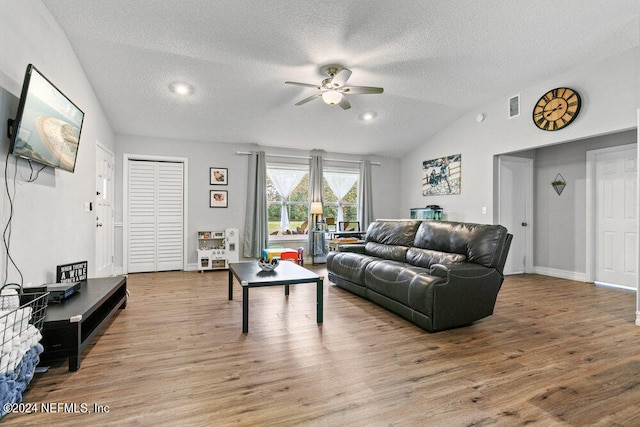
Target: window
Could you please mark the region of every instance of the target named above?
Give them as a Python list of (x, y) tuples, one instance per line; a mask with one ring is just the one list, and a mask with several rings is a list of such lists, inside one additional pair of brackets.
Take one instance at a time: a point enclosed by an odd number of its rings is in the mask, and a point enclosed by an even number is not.
[(324, 179), (324, 191), (323, 195), (324, 203), (324, 214), (325, 218), (334, 218), (336, 225), (341, 221), (358, 221), (358, 193), (359, 171), (353, 170), (349, 170), (325, 169), (323, 173)]
[[(286, 239), (306, 238), (309, 232), (309, 171), (307, 165), (288, 165), (272, 164), (267, 166), (267, 192), (268, 226), (270, 239), (277, 240), (286, 235)], [(336, 225), (341, 221), (358, 221), (358, 195), (359, 171), (352, 169), (325, 168), (323, 172), (324, 181), (323, 186), (324, 218), (333, 218)]]
[(291, 166), (267, 165), (267, 199), (269, 230), (271, 236), (308, 234), (309, 177), (308, 166)]

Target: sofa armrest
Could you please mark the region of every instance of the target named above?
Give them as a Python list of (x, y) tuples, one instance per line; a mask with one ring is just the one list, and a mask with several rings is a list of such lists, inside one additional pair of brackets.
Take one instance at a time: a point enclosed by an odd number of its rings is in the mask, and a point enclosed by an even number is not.
[(498, 270), (473, 263), (458, 263), (454, 264), (433, 264), (431, 271), (432, 275), (444, 277), (447, 281), (434, 285), (433, 304), (433, 330), (441, 330), (469, 324), (492, 314), (494, 309), (498, 293), (503, 281), (503, 276)]
[(343, 245), (338, 245), (338, 251), (341, 252), (351, 252), (363, 254), (365, 253), (365, 244), (341, 244)]
[(444, 278), (447, 278), (451, 275), (461, 278), (468, 278), (481, 277), (495, 270), (478, 264), (466, 262), (460, 262), (462, 263), (440, 264), (432, 264), (430, 271), (431, 275)]

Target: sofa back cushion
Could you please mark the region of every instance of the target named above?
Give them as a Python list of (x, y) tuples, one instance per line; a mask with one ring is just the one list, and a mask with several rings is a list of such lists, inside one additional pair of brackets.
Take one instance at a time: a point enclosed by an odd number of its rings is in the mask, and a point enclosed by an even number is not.
[(448, 264), (462, 262), (466, 261), (466, 256), (462, 254), (437, 251), (412, 247), (408, 249), (406, 256), (406, 262), (413, 265), (425, 268), (429, 268), (434, 264)]
[(405, 221), (375, 221), (370, 224), (366, 234), (365, 253), (372, 256), (404, 262), (406, 261), (406, 254), (409, 247), (413, 245), (415, 239), (416, 233), (421, 221)]
[(466, 261), (483, 265), (487, 267), (494, 268), (498, 265), (507, 236), (507, 230), (503, 226), (442, 221), (423, 221), (417, 230), (413, 246), (434, 251), (466, 256)]

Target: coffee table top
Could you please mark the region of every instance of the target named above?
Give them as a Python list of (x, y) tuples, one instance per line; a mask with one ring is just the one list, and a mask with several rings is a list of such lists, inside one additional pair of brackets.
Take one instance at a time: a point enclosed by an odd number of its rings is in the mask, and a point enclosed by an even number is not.
[(238, 280), (242, 286), (256, 286), (279, 285), (303, 283), (316, 282), (320, 279), (320, 276), (309, 270), (290, 261), (281, 261), (276, 269), (270, 272), (261, 271), (256, 261), (250, 262), (233, 263), (229, 264), (230, 271)]

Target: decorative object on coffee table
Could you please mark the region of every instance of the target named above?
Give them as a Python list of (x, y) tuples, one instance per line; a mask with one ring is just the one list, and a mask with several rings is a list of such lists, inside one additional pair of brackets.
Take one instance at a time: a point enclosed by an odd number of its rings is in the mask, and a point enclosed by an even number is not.
[(258, 265), (261, 270), (269, 272), (274, 270), (278, 267), (279, 263), (279, 259), (274, 257), (270, 259), (266, 258), (260, 258), (258, 262)]

